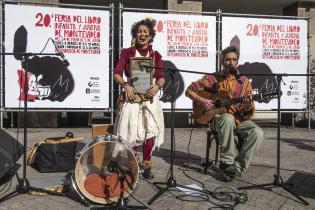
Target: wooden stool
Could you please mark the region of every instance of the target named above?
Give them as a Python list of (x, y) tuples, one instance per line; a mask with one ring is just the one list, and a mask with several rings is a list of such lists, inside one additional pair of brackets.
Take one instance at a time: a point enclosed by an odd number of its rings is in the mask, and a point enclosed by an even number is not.
[(215, 131), (209, 128), (207, 130), (207, 137), (206, 154), (206, 159), (204, 171), (205, 174), (209, 166), (209, 154), (211, 146), (213, 140), (215, 140), (216, 146), (215, 163), (216, 164), (217, 164), (219, 148), (218, 135), (219, 134)]

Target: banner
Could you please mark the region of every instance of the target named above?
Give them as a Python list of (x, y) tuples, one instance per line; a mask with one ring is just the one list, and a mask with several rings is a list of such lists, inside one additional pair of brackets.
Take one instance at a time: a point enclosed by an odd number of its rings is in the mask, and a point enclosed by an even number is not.
[[(277, 89), (277, 77), (268, 75), (273, 73), (298, 74), (306, 74), (308, 61), (307, 52), (307, 20), (271, 19), (234, 17), (222, 17), (222, 49), (230, 45), (234, 45), (240, 49), (239, 69), (241, 73), (263, 74), (265, 76), (247, 76), (252, 80), (252, 84), (255, 92), (265, 92), (273, 89)], [(282, 77), (281, 87), (282, 91), (281, 104), (281, 109), (302, 109), (306, 108), (307, 102), (307, 76), (289, 76), (287, 77)], [(256, 103), (257, 109), (264, 110), (273, 109), (277, 109), (277, 100), (272, 100), (268, 103)]]
[[(5, 7), (5, 45), (6, 53), (19, 53), (14, 55), (7, 55), (5, 58), (5, 108), (18, 108), (20, 101), (29, 100), (28, 107), (33, 108), (80, 108), (84, 109), (97, 108), (109, 108), (109, 32), (110, 24), (109, 11), (78, 9), (71, 9), (51, 7), (29, 6), (13, 5), (7, 4)], [(44, 53), (57, 53), (62, 52), (62, 55), (36, 55), (41, 52)], [(22, 63), (24, 52), (29, 53), (35, 53), (28, 56), (25, 62)], [(27, 70), (27, 88), (24, 87), (25, 67)], [(24, 97), (24, 93), (28, 88), (27, 98)]]
[[(156, 22), (155, 28), (156, 34), (153, 44), (153, 49), (160, 53), (164, 62), (164, 66), (169, 69), (188, 70), (199, 72), (215, 72), (216, 59), (215, 54), (216, 44), (216, 27), (215, 16), (180, 15), (168, 14), (146, 13), (123, 12), (123, 47), (126, 48), (130, 47), (132, 37), (131, 36), (131, 28), (134, 23), (148, 17), (153, 18)], [(185, 96), (185, 91), (188, 86), (192, 82), (202, 78), (202, 74), (196, 74), (177, 72), (175, 75), (175, 98), (176, 102), (175, 107), (178, 109), (192, 109), (192, 102), (189, 98)], [(166, 74), (166, 83), (160, 99), (163, 108), (170, 108), (171, 96), (171, 78), (169, 74)]]

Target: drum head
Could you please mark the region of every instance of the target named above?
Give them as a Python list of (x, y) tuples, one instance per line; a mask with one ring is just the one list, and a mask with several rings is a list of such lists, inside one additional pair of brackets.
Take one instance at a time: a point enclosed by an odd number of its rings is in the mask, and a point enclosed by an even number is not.
[[(109, 136), (104, 136), (102, 140), (99, 140), (88, 147), (84, 149), (76, 164), (75, 171), (75, 183), (78, 189), (84, 197), (95, 203), (104, 204), (115, 202), (117, 202), (119, 195), (112, 197), (91, 192), (91, 189), (100, 188), (99, 184), (104, 183), (104, 182), (101, 178), (107, 179), (113, 175), (117, 175), (117, 167), (120, 174), (128, 174), (128, 179), (126, 179), (130, 187), (124, 185), (124, 197), (127, 197), (134, 189), (138, 179), (139, 173), (139, 167), (132, 149), (124, 140), (116, 136), (108, 135)], [(97, 182), (89, 178), (98, 177)], [(115, 171), (113, 169), (113, 162), (117, 166)], [(88, 182), (93, 185), (88, 188), (86, 184)], [(119, 188), (121, 190), (119, 181), (116, 181)], [(102, 188), (98, 191), (101, 192)]]

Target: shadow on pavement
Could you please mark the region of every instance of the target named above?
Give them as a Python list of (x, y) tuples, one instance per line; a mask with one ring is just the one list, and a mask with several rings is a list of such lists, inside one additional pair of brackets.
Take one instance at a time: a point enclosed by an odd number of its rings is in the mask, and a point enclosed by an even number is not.
[(305, 150), (311, 151), (315, 151), (315, 145), (314, 143), (315, 141), (311, 140), (300, 139), (292, 138), (281, 138), (281, 141), (293, 146), (294, 146), (300, 149)]
[(315, 199), (315, 195), (314, 191), (315, 185), (315, 174), (302, 172), (296, 172), (288, 179), (287, 183), (292, 183), (293, 185), (293, 192), (297, 193), (300, 196)]
[[(175, 156), (174, 163), (174, 167), (176, 167), (184, 173), (191, 170), (192, 171), (202, 174), (204, 174), (204, 166), (205, 168), (204, 162), (201, 166), (201, 160), (205, 161), (205, 158), (197, 155), (192, 154), (188, 155), (188, 153), (179, 151), (176, 151)], [(214, 160), (209, 159), (209, 166), (206, 175), (208, 175), (220, 181), (224, 181), (225, 179), (222, 175), (222, 173), (220, 169), (218, 169), (218, 166), (214, 165)], [(170, 164), (171, 163), (170, 156), (170, 150), (168, 149), (161, 149), (158, 151), (153, 152), (153, 156), (159, 157), (163, 159), (166, 163)]]

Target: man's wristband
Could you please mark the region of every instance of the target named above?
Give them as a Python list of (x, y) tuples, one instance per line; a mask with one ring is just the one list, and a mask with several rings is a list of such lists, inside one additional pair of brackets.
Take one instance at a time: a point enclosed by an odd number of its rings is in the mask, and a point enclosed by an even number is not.
[(129, 84), (127, 82), (123, 82), (121, 85), (121, 87), (124, 87)]

